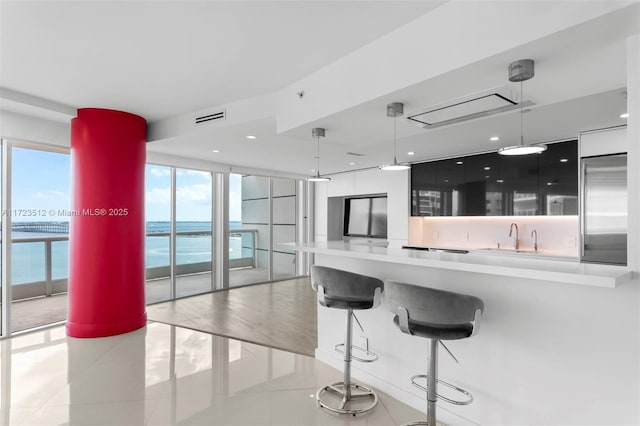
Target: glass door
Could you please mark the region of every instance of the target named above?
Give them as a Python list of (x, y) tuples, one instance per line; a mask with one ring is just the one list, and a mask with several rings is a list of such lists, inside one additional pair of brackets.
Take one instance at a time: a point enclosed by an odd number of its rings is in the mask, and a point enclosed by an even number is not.
[(212, 173), (188, 169), (176, 169), (175, 197), (176, 201), (176, 220), (175, 224), (176, 234), (176, 267), (176, 297), (180, 297), (212, 291), (212, 263), (213, 257), (212, 242), (212, 211), (213, 207), (212, 196)]
[(172, 200), (171, 183), (172, 168), (151, 164), (147, 164), (145, 174), (145, 205), (146, 227), (145, 252), (146, 272), (145, 298), (147, 304), (168, 300), (172, 298), (171, 285), (171, 214), (172, 210), (171, 205)]
[(66, 320), (67, 312), (68, 249), (70, 206), (70, 157), (67, 150), (41, 147), (29, 144), (14, 142), (11, 152), (11, 292), (12, 296), (11, 325), (12, 331), (20, 331), (35, 327)]

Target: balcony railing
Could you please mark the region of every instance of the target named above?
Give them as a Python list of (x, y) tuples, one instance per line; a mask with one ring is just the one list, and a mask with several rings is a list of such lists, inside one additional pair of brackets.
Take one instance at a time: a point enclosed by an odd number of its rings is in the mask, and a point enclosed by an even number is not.
[[(17, 300), (50, 295), (66, 292), (68, 287), (68, 235), (63, 235), (50, 236), (24, 237), (12, 238), (12, 299)], [(176, 275), (182, 275), (206, 272), (210, 272), (212, 267), (211, 244), (211, 231), (177, 231), (176, 236)], [(151, 232), (146, 234), (146, 250), (145, 255), (147, 266), (146, 279), (170, 278), (169, 232)], [(234, 229), (229, 231), (229, 261), (230, 269), (245, 267), (255, 268), (257, 264), (257, 253), (256, 249), (258, 233), (257, 229)], [(196, 241), (203, 238), (207, 241)]]

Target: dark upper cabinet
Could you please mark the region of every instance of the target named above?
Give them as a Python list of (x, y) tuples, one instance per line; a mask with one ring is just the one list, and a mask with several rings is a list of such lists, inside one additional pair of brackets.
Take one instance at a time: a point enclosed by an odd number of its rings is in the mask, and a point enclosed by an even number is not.
[(459, 216), (464, 214), (465, 190), (465, 176), (464, 165), (460, 160), (455, 158), (436, 162), (436, 177), (437, 187), (440, 193), (441, 216)]
[(413, 165), (411, 171), (412, 216), (448, 216), (457, 215), (480, 216), (521, 215), (577, 215), (578, 173), (577, 140), (559, 143), (550, 144), (545, 152), (537, 155), (519, 156), (502, 156), (496, 153), (492, 153), (456, 158)]
[(578, 215), (578, 146), (577, 141), (569, 141), (560, 143), (550, 144), (545, 152), (541, 153), (539, 157), (539, 188), (541, 215)]
[(532, 155), (514, 156), (503, 156), (499, 155), (500, 167), (500, 178), (502, 182), (503, 204), (504, 208), (503, 215), (540, 215), (538, 187), (538, 166), (539, 154)]
[(430, 162), (412, 165), (411, 170), (411, 200), (412, 204), (411, 208), (412, 216), (441, 216), (440, 197), (440, 193), (437, 186), (436, 175), (436, 162)]
[(470, 156), (459, 160), (464, 161), (465, 169), (465, 183), (466, 191), (465, 215), (474, 216), (498, 216), (503, 214), (502, 195), (502, 185), (500, 175), (500, 163), (497, 153), (489, 153), (480, 155)]

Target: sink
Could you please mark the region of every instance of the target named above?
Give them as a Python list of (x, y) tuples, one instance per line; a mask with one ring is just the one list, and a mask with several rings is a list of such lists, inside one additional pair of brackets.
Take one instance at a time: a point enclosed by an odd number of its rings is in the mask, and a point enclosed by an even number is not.
[(540, 254), (540, 252), (532, 249), (525, 249), (503, 248), (480, 248), (476, 250), (485, 251), (489, 251), (499, 253), (503, 253), (507, 254), (512, 253), (536, 254)]

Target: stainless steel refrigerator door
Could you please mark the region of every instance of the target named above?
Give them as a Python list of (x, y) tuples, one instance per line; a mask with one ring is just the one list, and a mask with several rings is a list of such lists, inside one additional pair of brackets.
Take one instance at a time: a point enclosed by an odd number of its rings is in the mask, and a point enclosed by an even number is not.
[(587, 262), (619, 264), (626, 265), (627, 259), (627, 165), (626, 154), (586, 158), (581, 159), (582, 181), (582, 201), (581, 205), (582, 235), (583, 246), (581, 260)]

